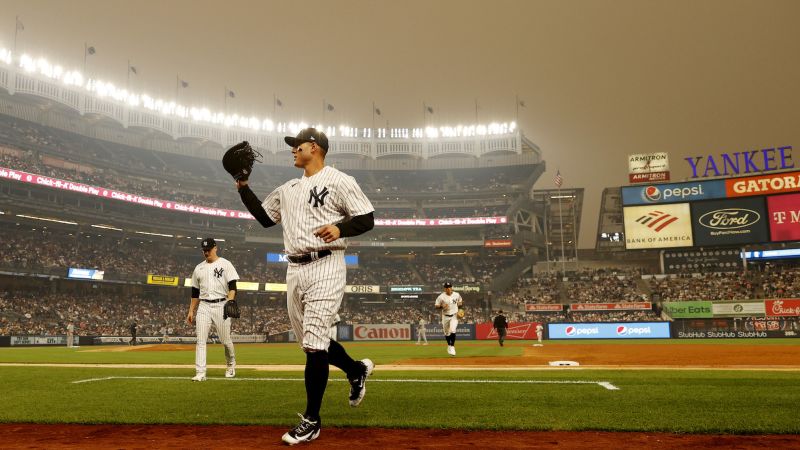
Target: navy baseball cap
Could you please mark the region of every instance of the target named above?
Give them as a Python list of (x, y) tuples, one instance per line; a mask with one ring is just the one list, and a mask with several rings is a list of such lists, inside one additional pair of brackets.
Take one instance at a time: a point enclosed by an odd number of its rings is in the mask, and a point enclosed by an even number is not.
[(445, 282), (443, 285), (444, 288), (451, 288), (453, 287), (452, 283), (448, 282)]
[(202, 249), (205, 250), (209, 250), (213, 248), (217, 245), (214, 239), (212, 238), (206, 238), (202, 240), (201, 245)]
[(313, 128), (305, 128), (298, 133), (296, 137), (288, 136), (284, 138), (285, 142), (290, 146), (294, 148), (306, 142), (315, 142), (327, 152), (329, 147), (328, 138), (323, 132)]

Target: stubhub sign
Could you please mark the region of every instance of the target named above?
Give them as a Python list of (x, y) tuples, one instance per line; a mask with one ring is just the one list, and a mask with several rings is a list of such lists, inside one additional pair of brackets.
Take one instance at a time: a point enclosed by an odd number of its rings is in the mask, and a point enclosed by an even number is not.
[(670, 338), (669, 322), (632, 322), (630, 323), (562, 323), (548, 324), (548, 331), (549, 339), (634, 339), (657, 338)]

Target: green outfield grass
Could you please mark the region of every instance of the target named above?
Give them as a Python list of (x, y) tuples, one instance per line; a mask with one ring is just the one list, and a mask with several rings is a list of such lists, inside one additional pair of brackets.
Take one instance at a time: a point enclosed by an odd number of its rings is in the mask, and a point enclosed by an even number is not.
[[(491, 372), (377, 372), (368, 384), (368, 395), (360, 408), (350, 408), (347, 403), (348, 386), (339, 371), (333, 371), (322, 412), (326, 426), (365, 426), (478, 429), (652, 431), (692, 433), (798, 433), (797, 406), (800, 396), (800, 373), (759, 371), (582, 371), (558, 370)], [(301, 372), (266, 372), (240, 369), (235, 380), (225, 380), (221, 369), (208, 371), (213, 379), (203, 383), (191, 383), (192, 369), (155, 369), (0, 367), (0, 377), (6, 385), (0, 422), (249, 424), (294, 425), (296, 412), (303, 412), (305, 398)], [(500, 384), (491, 382), (511, 380), (528, 381), (609, 381), (620, 390), (610, 390), (595, 384)], [(146, 377), (136, 379), (109, 379), (78, 383), (74, 381), (104, 377)], [(462, 380), (471, 382), (420, 383), (412, 380)], [(244, 378), (290, 378), (294, 381), (259, 381)], [(175, 377), (165, 379), (147, 377)]]
[[(379, 366), (411, 358), (445, 358), (444, 344), (417, 346), (412, 343), (349, 343), (345, 344), (354, 358), (371, 357), (378, 365), (362, 407), (350, 408), (347, 403), (348, 386), (339, 370), (333, 369), (322, 412), (325, 426), (366, 426), (477, 429), (653, 431), (692, 433), (800, 433), (797, 406), (800, 402), (800, 371), (617, 370), (435, 371), (381, 371)], [(209, 369), (210, 381), (192, 384), (194, 350), (166, 351), (110, 351), (121, 347), (46, 348), (0, 348), (0, 363), (186, 364), (183, 369), (0, 366), (0, 378), (6, 384), (0, 422), (89, 423), (153, 423), (294, 425), (296, 412), (304, 410), (305, 398), (301, 372), (269, 372), (239, 368), (236, 380), (224, 380), (222, 369)], [(240, 365), (303, 364), (304, 356), (295, 343), (263, 345), (236, 345), (237, 359)], [(524, 347), (519, 341), (502, 348), (490, 342), (467, 341), (458, 346), (459, 358), (521, 355)], [(798, 342), (790, 340), (710, 341), (705, 343), (784, 345)], [(225, 364), (221, 345), (209, 346), (209, 364)], [(619, 390), (610, 390), (596, 384), (567, 384), (567, 382), (607, 381)], [(549, 341), (545, 345), (571, 345), (574, 341)], [(621, 346), (658, 341), (625, 341)], [(666, 341), (660, 343), (697, 343), (696, 341)], [(85, 379), (121, 377), (76, 383)]]

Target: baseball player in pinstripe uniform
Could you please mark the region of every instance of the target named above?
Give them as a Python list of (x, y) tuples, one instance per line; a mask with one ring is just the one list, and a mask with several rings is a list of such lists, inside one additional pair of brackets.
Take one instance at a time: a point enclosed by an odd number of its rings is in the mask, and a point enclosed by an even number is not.
[(187, 317), (187, 324), (196, 323), (197, 340), (196, 345), (196, 374), (192, 381), (206, 381), (206, 346), (211, 326), (213, 325), (224, 347), (227, 366), (225, 378), (235, 378), (235, 356), (233, 343), (231, 337), (231, 318), (224, 318), (224, 308), (226, 301), (234, 299), (236, 292), (236, 282), (239, 278), (237, 271), (228, 260), (217, 255), (218, 248), (214, 239), (206, 238), (200, 243), (206, 259), (195, 267), (192, 277), (192, 288), (191, 303)]
[(313, 128), (306, 128), (295, 137), (287, 136), (284, 141), (291, 147), (295, 166), (304, 170), (303, 177), (290, 180), (270, 193), (262, 203), (249, 187), (247, 181), (237, 181), (237, 187), (243, 203), (263, 227), (271, 227), (278, 223), (283, 225), (284, 243), (289, 262), (287, 270), (287, 307), (292, 328), (306, 354), (305, 379), (307, 406), (299, 424), (282, 436), (283, 442), (292, 445), (317, 439), (321, 429), (320, 408), (329, 375), (329, 364), (339, 368), (346, 373), (351, 386), (348, 404), (354, 407), (360, 404), (366, 392), (365, 384), (375, 365), (369, 360), (354, 361), (337, 341), (330, 338), (330, 330), (341, 304), (346, 283), (346, 268), (344, 260), (347, 238), (359, 235), (372, 229), (374, 225), (373, 206), (353, 178), (324, 163), (329, 146), (325, 134)]
[(458, 319), (457, 315), (459, 307), (463, 305), (463, 300), (459, 293), (453, 291), (452, 285), (449, 281), (443, 284), (444, 292), (439, 295), (435, 302), (435, 308), (441, 309), (443, 330), (447, 344), (447, 353), (452, 356), (456, 355), (455, 347), (456, 333), (458, 323)]

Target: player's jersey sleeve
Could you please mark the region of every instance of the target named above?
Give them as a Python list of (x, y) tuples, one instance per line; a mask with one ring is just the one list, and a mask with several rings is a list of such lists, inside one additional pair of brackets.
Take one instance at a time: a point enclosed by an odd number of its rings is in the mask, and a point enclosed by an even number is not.
[(281, 222), (281, 201), (280, 203), (281, 193), (288, 183), (285, 183), (271, 192), (264, 200), (262, 206), (270, 219), (277, 224)]
[(193, 288), (198, 289), (200, 288), (200, 284), (199, 277), (200, 276), (199, 271), (200, 273), (199, 266), (200, 265), (196, 266), (193, 272), (191, 280)]
[(345, 217), (350, 217), (367, 214), (374, 211), (374, 208), (370, 201), (352, 176), (343, 175), (338, 183), (337, 196), (337, 208)]
[(226, 282), (229, 282), (235, 280), (239, 280), (240, 278), (238, 273), (232, 263), (228, 260), (226, 260), (227, 264), (227, 268), (226, 273), (227, 273)]
[(443, 298), (441, 293), (436, 299), (435, 304), (435, 306), (440, 306), (443, 302)]

